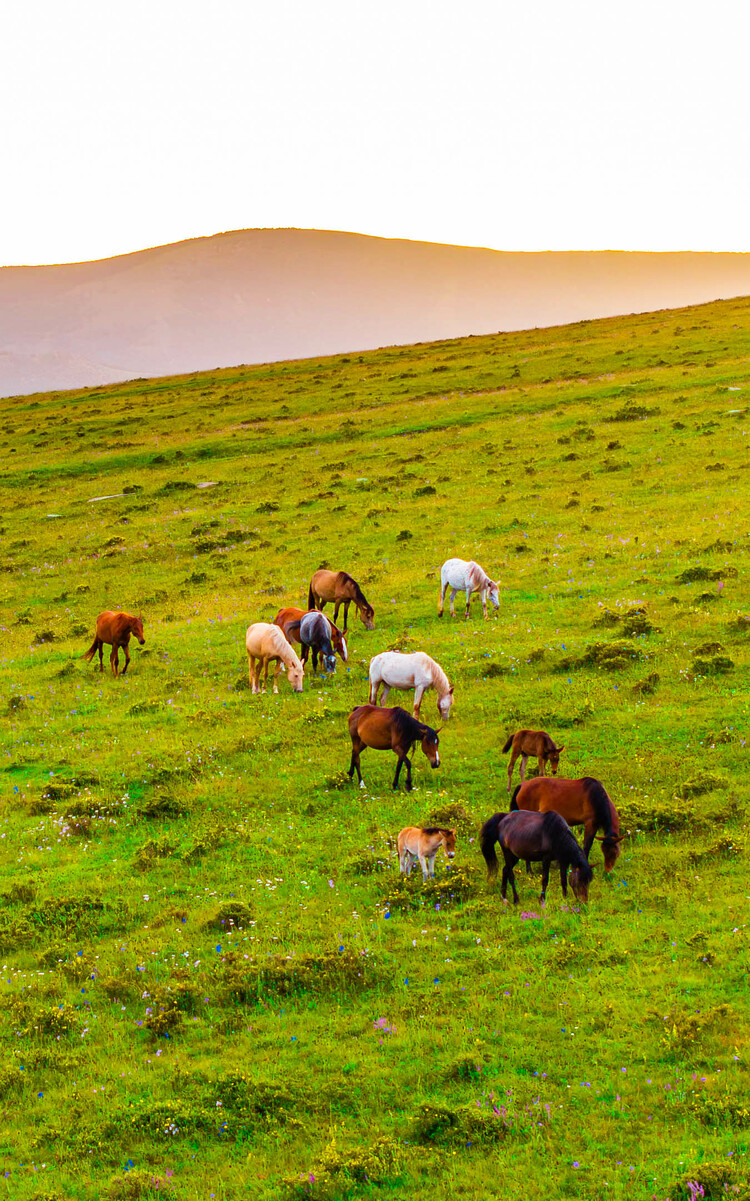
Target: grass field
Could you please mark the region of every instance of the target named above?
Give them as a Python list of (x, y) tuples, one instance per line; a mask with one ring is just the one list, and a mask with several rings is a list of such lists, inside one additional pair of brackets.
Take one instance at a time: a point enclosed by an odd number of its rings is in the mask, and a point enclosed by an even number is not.
[[(0, 1061), (0, 1178), (13, 1198), (458, 1198), (750, 1198), (748, 1032), (748, 524), (750, 300), (568, 326), (0, 401), (3, 770)], [(517, 872), (522, 904), (514, 913), (487, 884), (475, 831), (507, 803), (505, 736), (520, 726), (543, 728), (565, 746), (560, 773), (603, 780), (629, 833), (612, 879), (604, 879), (598, 845), (589, 906), (564, 905), (555, 881), (541, 910), (537, 877)], [(455, 684), (454, 716), (441, 736), (441, 769), (415, 754), (413, 794), (391, 792), (394, 756), (364, 751), (365, 792), (348, 783), (347, 711), (367, 699), (367, 662), (384, 648), (426, 649)], [(349, 664), (278, 696), (249, 694), (244, 629), (306, 599), (309, 576), (322, 564), (351, 571), (376, 609), (374, 632), (352, 617)], [(500, 610), (485, 624), (476, 598), (469, 621), (436, 618), (440, 563), (450, 555), (477, 559), (500, 584)], [(146, 643), (119, 680), (81, 660), (103, 608), (144, 612)], [(439, 857), (435, 884), (398, 879), (396, 832), (429, 819), (460, 828), (451, 872)], [(425, 696), (422, 718), (438, 725), (433, 693)]]

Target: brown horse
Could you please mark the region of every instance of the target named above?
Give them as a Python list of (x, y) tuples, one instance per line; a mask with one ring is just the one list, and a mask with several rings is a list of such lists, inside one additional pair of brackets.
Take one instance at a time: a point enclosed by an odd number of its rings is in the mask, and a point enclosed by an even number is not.
[(508, 793), (510, 794), (513, 769), (517, 758), (521, 755), (520, 779), (524, 783), (528, 756), (537, 757), (539, 776), (545, 776), (545, 762), (549, 762), (552, 775), (557, 775), (560, 754), (564, 751), (564, 746), (557, 747), (552, 739), (546, 732), (523, 729), (509, 736), (502, 750), (503, 755), (513, 748), (508, 770)]
[[(300, 633), (300, 627), (302, 620), (308, 612), (317, 613), (315, 608), (307, 611), (293, 607), (287, 607), (279, 610), (274, 620), (274, 624), (278, 626), (292, 646), (296, 641), (304, 646)], [(347, 645), (342, 633), (326, 615), (324, 615), (329, 627), (330, 637), (334, 652), (339, 655), (343, 662), (347, 662), (348, 658)], [(303, 649), (302, 660), (306, 662), (307, 654)]]
[(126, 674), (130, 659), (128, 647), (131, 635), (135, 635), (140, 645), (145, 645), (142, 616), (135, 617), (123, 611), (105, 611), (98, 616), (94, 641), (89, 649), (82, 657), (89, 662), (98, 650), (100, 663), (100, 672), (103, 672), (103, 644), (111, 645), (110, 662), (113, 674), (117, 677), (119, 662), (119, 648), (124, 649), (125, 663), (122, 674)]
[(374, 610), (365, 597), (358, 583), (347, 573), (343, 571), (336, 572), (320, 568), (313, 576), (309, 586), (308, 607), (312, 609), (317, 607), (322, 610), (327, 602), (335, 602), (334, 623), (338, 621), (338, 610), (343, 604), (344, 610), (344, 619), (343, 632), (347, 632), (349, 606), (353, 600), (367, 631), (374, 629)]
[(583, 901), (588, 901), (588, 886), (593, 876), (593, 870), (566, 822), (557, 812), (549, 811), (543, 813), (521, 812), (497, 813), (484, 824), (480, 833), (480, 845), (491, 880), (497, 875), (498, 862), (494, 847), (495, 842), (500, 843), (505, 862), (502, 878), (502, 898), (506, 897), (507, 885), (510, 880), (515, 905), (519, 902), (513, 870), (520, 859), (541, 861), (543, 866), (541, 901), (544, 905), (552, 859), (559, 861), (562, 896), (567, 896), (567, 868), (572, 867), (570, 882), (576, 897)]
[[(626, 836), (619, 833), (619, 814), (600, 781), (590, 777), (573, 780), (547, 777), (533, 777), (516, 788), (510, 805), (511, 810), (528, 810), (540, 812), (553, 811), (561, 815), (570, 826), (584, 825), (583, 852), (588, 859), (595, 836), (602, 843), (605, 871), (610, 873), (620, 852), (620, 844)], [(596, 835), (599, 828), (605, 832), (603, 836)]]
[(399, 757), (392, 787), (396, 791), (402, 765), (405, 765), (407, 774), (406, 789), (411, 790), (411, 765), (407, 755), (418, 741), (433, 768), (438, 768), (440, 760), (438, 748), (439, 740), (437, 731), (417, 720), (400, 707), (384, 708), (368, 704), (356, 707), (349, 715), (348, 723), (352, 746), (351, 762), (348, 774), (351, 780), (356, 769), (361, 789), (365, 787), (360, 768), (360, 753), (366, 747), (382, 750), (390, 749)]
[(408, 827), (401, 830), (398, 836), (398, 847), (400, 872), (409, 876), (415, 860), (418, 860), (422, 869), (424, 883), (430, 877), (434, 877), (434, 860), (442, 845), (449, 860), (454, 858), (457, 830), (435, 827)]

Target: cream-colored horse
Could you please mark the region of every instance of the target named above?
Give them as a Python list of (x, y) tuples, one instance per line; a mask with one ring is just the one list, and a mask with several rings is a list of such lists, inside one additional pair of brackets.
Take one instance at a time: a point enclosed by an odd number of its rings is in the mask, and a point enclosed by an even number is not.
[[(249, 680), (253, 694), (265, 693), (270, 662), (276, 660), (276, 666), (273, 679), (273, 693), (278, 693), (278, 677), (282, 662), (286, 667), (289, 683), (295, 692), (302, 692), (304, 668), (301, 662), (279, 627), (275, 625), (261, 622), (249, 626), (246, 635), (246, 646), (249, 663)], [(260, 687), (260, 675), (264, 667), (264, 677), (263, 688)]]
[[(385, 705), (390, 689), (406, 690), (414, 688), (413, 716), (419, 720), (421, 702), (424, 692), (433, 687), (438, 693), (437, 708), (443, 721), (448, 720), (453, 700), (453, 689), (447, 676), (439, 664), (424, 652), (405, 654), (395, 651), (386, 651), (376, 656), (371, 660), (369, 668), (370, 692), (369, 703)], [(381, 683), (384, 689), (379, 703), (377, 697)]]

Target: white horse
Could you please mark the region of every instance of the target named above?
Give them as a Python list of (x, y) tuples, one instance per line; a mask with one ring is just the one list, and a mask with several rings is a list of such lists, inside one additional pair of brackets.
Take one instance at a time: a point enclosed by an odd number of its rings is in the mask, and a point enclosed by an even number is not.
[[(368, 703), (384, 705), (392, 687), (401, 690), (415, 688), (413, 716), (419, 720), (422, 696), (427, 689), (434, 688), (438, 694), (437, 708), (442, 719), (448, 721), (453, 700), (453, 689), (447, 676), (439, 664), (424, 652), (406, 654), (396, 651), (386, 651), (374, 657), (369, 664), (370, 697)], [(380, 703), (376, 698), (382, 683), (383, 689)]]
[[(278, 693), (278, 676), (283, 662), (287, 670), (288, 680), (294, 692), (302, 692), (304, 671), (303, 665), (278, 626), (262, 622), (251, 625), (246, 631), (246, 645), (249, 667), (249, 680), (253, 695), (264, 692), (268, 681), (268, 671), (270, 662), (275, 660), (276, 664), (273, 681), (273, 693)], [(264, 667), (264, 687), (260, 688), (260, 674)]]
[(453, 558), (446, 561), (441, 568), (441, 588), (438, 611), (438, 615), (442, 617), (446, 591), (450, 587), (451, 591), (450, 604), (451, 617), (455, 617), (454, 600), (457, 592), (464, 591), (466, 595), (466, 604), (465, 617), (468, 618), (470, 600), (472, 593), (479, 592), (485, 620), (487, 619), (487, 606), (486, 602), (488, 594), (495, 609), (499, 608), (498, 584), (490, 578), (481, 566), (474, 561), (465, 561), (458, 558)]

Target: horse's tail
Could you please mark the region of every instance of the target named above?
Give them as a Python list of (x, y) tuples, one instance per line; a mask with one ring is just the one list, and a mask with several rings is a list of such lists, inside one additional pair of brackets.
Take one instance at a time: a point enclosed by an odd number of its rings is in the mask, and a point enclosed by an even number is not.
[(309, 586), (308, 593), (308, 608), (309, 610), (317, 608), (316, 600), (314, 595), (311, 581)]
[(517, 797), (522, 785), (519, 784), (515, 789), (512, 798), (510, 805), (510, 811), (518, 811), (519, 807), (517, 801)]
[(514, 736), (512, 733), (508, 738), (502, 750), (503, 754), (507, 753), (511, 748), (513, 741)]
[(506, 814), (496, 813), (483, 824), (480, 833), (480, 848), (487, 865), (489, 877), (494, 878), (497, 874), (499, 866), (494, 844), (498, 841), (498, 829), (500, 821)]
[(88, 662), (92, 659), (98, 648), (100, 640), (99, 641), (98, 635), (96, 635), (92, 644), (88, 651), (81, 657)]

